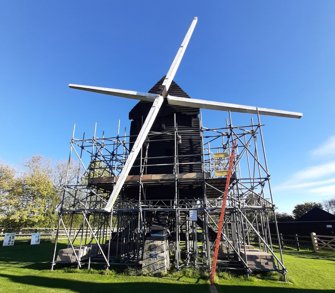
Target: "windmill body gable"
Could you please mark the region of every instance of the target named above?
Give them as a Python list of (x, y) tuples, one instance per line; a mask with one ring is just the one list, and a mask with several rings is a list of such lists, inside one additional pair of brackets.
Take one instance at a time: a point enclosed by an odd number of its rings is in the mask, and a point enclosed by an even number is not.
[[(170, 106), (165, 100), (152, 127), (150, 138), (152, 141), (148, 153), (148, 166), (144, 174), (173, 174), (174, 155), (178, 155), (180, 165), (178, 169), (178, 173), (201, 173), (201, 151), (202, 153), (200, 132), (199, 109), (195, 109), (186, 107), (174, 106)], [(151, 105), (145, 102), (138, 102), (128, 115), (131, 120), (130, 138), (130, 146), (132, 147), (146, 117), (150, 109)], [(190, 98), (175, 82), (172, 82), (169, 93), (181, 97)], [(148, 92), (151, 93), (158, 93), (161, 87), (164, 77)], [(134, 166), (129, 174), (135, 175), (139, 173), (139, 162), (137, 158)], [(178, 146), (174, 145), (174, 131), (177, 126), (180, 131), (178, 135)], [(157, 167), (157, 158), (160, 158), (159, 161), (162, 165)]]
[[(202, 197), (203, 193), (203, 188), (201, 183), (195, 184), (189, 180), (195, 178), (202, 179), (202, 150), (199, 115), (200, 110), (186, 107), (172, 106), (165, 101), (162, 106), (154, 123), (148, 137), (148, 149), (144, 146), (141, 152), (147, 152), (147, 159), (146, 166), (142, 176), (143, 182), (149, 181), (153, 183), (146, 187), (146, 199), (162, 199), (169, 200), (174, 199), (176, 193), (174, 184), (175, 178), (175, 172), (177, 172), (180, 180), (188, 178), (189, 182), (178, 187), (178, 198)], [(133, 108), (128, 115), (131, 120), (130, 137), (130, 148), (132, 148), (134, 142), (151, 107), (150, 103), (139, 101)], [(188, 94), (176, 83), (172, 81), (168, 94), (172, 94), (180, 97), (189, 98)], [(125, 182), (125, 195), (134, 198), (138, 197), (138, 188), (133, 186), (131, 178)], [(129, 174), (135, 176), (140, 174), (140, 155), (136, 160), (132, 169)], [(160, 90), (165, 77), (162, 77), (149, 91), (149, 93), (158, 94)], [(179, 160), (177, 170), (175, 170), (175, 159)], [(175, 139), (175, 135), (177, 135), (177, 145)], [(178, 127), (178, 133), (174, 132)]]

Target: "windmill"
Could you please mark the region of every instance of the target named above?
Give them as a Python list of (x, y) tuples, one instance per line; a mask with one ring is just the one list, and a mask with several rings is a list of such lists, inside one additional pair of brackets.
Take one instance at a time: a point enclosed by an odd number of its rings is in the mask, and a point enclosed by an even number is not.
[[(70, 84), (70, 88), (137, 100), (137, 105), (130, 111), (131, 127), (129, 136), (97, 137), (95, 133), (92, 139), (86, 138), (77, 139), (72, 135), (70, 157), (74, 155), (79, 162), (77, 182), (65, 184), (58, 226), (64, 228), (70, 247), (60, 251), (56, 260), (56, 239), (52, 268), (58, 262), (77, 263), (79, 268), (82, 264), (102, 261), (108, 267), (113, 264), (133, 265), (140, 266), (151, 274), (167, 272), (174, 257), (173, 266), (178, 269), (187, 266), (209, 268), (213, 243), (217, 237), (223, 241), (216, 251), (220, 256), (219, 265), (224, 267), (252, 271), (275, 271), (287, 273), (280, 253), (279, 259), (274, 252), (269, 218), (275, 209), (269, 182), (270, 176), (267, 167), (260, 115), (266, 115), (290, 118), (302, 118), (302, 113), (191, 98), (175, 83), (174, 79), (197, 22), (194, 18), (176, 55), (167, 73), (148, 93), (84, 85)], [(257, 114), (258, 122), (243, 126), (232, 126), (231, 115), (225, 127), (210, 129), (203, 127), (199, 113), (201, 109)], [(227, 207), (222, 233), (218, 227), (217, 222), (223, 201)], [(71, 237), (72, 225), (80, 217), (81, 228)], [(235, 165), (228, 168), (231, 153), (236, 149)], [(83, 175), (80, 171), (86, 160), (91, 162)], [(63, 217), (71, 217), (69, 228)], [(275, 220), (275, 232), (278, 241), (279, 234)], [(81, 245), (76, 247), (75, 242), (79, 237)], [(226, 183), (228, 194), (223, 197)]]
[(153, 104), (144, 122), (141, 130), (134, 144), (116, 184), (105, 208), (106, 211), (110, 212), (121, 190), (130, 171), (157, 116), (165, 99), (169, 105), (180, 106), (194, 108), (246, 113), (284, 117), (289, 118), (302, 118), (302, 113), (243, 105), (220, 102), (201, 99), (187, 99), (180, 97), (168, 95), (169, 89), (179, 67), (198, 20), (196, 16), (192, 22), (176, 55), (163, 81), (160, 94), (145, 93), (134, 91), (83, 85), (71, 84), (69, 86), (70, 88), (115, 96), (149, 102)]

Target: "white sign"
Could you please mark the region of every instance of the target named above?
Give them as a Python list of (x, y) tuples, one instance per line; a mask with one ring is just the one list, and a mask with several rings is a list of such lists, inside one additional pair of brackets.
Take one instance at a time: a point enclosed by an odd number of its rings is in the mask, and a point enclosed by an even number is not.
[(40, 233), (32, 233), (31, 236), (31, 243), (29, 244), (34, 245), (39, 245), (40, 243)]
[(189, 216), (191, 221), (197, 221), (197, 210), (190, 210), (189, 212)]
[(327, 227), (325, 228), (332, 228), (332, 225), (330, 224), (325, 226)]
[(15, 238), (15, 233), (5, 233), (4, 241), (3, 242), (3, 246), (14, 246)]

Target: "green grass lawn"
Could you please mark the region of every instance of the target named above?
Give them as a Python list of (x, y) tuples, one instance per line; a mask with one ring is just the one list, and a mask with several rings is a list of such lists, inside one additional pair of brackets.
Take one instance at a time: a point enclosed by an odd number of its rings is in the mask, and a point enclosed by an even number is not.
[[(198, 278), (188, 278), (184, 276), (165, 277), (161, 278), (137, 276), (128, 276), (121, 274), (107, 274), (103, 271), (92, 271), (94, 272), (60, 269), (50, 272), (50, 264), (53, 248), (53, 244), (45, 242), (38, 246), (31, 246), (26, 243), (19, 243), (12, 247), (0, 247), (0, 292), (120, 292), (155, 292), (160, 293), (169, 292), (209, 292), (208, 281)], [(289, 272), (288, 277), (289, 282), (285, 283), (273, 279), (273, 275), (264, 277), (258, 276), (253, 276), (246, 279), (242, 276), (232, 276), (226, 273), (219, 279), (217, 288), (219, 292), (256, 292), (260, 293), (267, 292), (335, 292), (335, 253), (326, 253), (298, 252), (292, 251), (285, 253), (285, 262)]]

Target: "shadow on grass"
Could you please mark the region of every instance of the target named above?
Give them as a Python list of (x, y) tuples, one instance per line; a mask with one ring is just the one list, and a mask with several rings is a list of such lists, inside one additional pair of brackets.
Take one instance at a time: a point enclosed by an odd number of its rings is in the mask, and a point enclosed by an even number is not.
[(36, 276), (17, 276), (2, 274), (0, 272), (0, 277), (5, 277), (9, 279), (13, 282), (39, 287), (57, 289), (68, 289), (74, 292), (135, 292), (137, 293), (144, 292), (148, 293), (153, 292), (158, 293), (183, 292), (204, 292), (208, 291), (209, 286), (206, 284), (166, 284), (145, 282), (117, 283), (99, 283), (66, 279), (62, 279)]
[[(0, 263), (11, 264), (16, 267), (21, 267), (34, 269), (38, 270), (45, 269), (50, 269), (54, 247), (54, 243), (47, 241), (43, 241), (40, 245), (36, 245), (32, 246), (27, 242), (16, 242), (15, 246), (5, 247), (0, 247)], [(64, 248), (67, 246), (64, 244), (58, 244), (58, 249)]]
[[(15, 276), (0, 273), (0, 277), (4, 277), (7, 278), (13, 282), (38, 287), (36, 290), (43, 288), (60, 289), (67, 289), (76, 292), (134, 292), (138, 293), (142, 292), (149, 293), (153, 292), (166, 293), (190, 292), (194, 293), (201, 292), (209, 292), (209, 284), (175, 284), (159, 283), (141, 282), (119, 283), (99, 283), (66, 279), (53, 278), (36, 276)], [(272, 292), (294, 292), (298, 293), (307, 292), (320, 292), (320, 290), (306, 289), (282, 288), (267, 287), (247, 286), (217, 285), (218, 292), (255, 292), (259, 293)], [(328, 290), (328, 292), (335, 292), (332, 290)]]
[(327, 260), (331, 261), (335, 261), (335, 251), (321, 251), (316, 253), (312, 251), (285, 251), (286, 256), (287, 255), (290, 255), (295, 257), (312, 259)]

